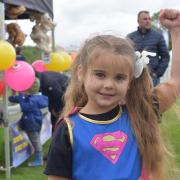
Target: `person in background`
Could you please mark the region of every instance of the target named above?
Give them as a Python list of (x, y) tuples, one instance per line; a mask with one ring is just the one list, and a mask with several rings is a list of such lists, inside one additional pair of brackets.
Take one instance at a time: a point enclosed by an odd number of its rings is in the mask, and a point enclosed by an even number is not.
[[(146, 65), (149, 56), (154, 54), (146, 52), (146, 56), (137, 56), (131, 43), (126, 39), (110, 35), (100, 35), (87, 40), (78, 55), (72, 66), (72, 70), (71, 79), (65, 93), (65, 105), (62, 115), (63, 119), (59, 120), (50, 147), (47, 164), (44, 173), (48, 176), (48, 180), (66, 180), (70, 179), (77, 180), (114, 180), (116, 179), (121, 180), (125, 179), (132, 180), (144, 179), (153, 180), (162, 180), (166, 177), (163, 172), (164, 162), (164, 156), (166, 151), (160, 136), (160, 128), (158, 124), (159, 114), (164, 112), (178, 99), (180, 92), (180, 63), (179, 59), (180, 55), (180, 14), (179, 10), (165, 9), (160, 11), (160, 20), (163, 25), (170, 30), (172, 41), (173, 53), (171, 78), (166, 82), (162, 83), (158, 86), (154, 87)], [(123, 100), (125, 105), (120, 105)]]
[(34, 148), (34, 157), (33, 161), (28, 163), (28, 166), (34, 167), (35, 166), (42, 166), (43, 164), (43, 159), (42, 146), (40, 140), (40, 134), (42, 123), (42, 114), (41, 109), (47, 107), (48, 107), (48, 97), (43, 95), (39, 94), (39, 91), (40, 83), (38, 78), (36, 78), (34, 83), (32, 87), (30, 89), (23, 93), (19, 93), (19, 95), (14, 95), (9, 97), (9, 102), (19, 103), (21, 108), (22, 114), (22, 116), (19, 122), (19, 125), (22, 130), (26, 131), (27, 134)]
[(23, 56), (21, 47), (16, 47), (16, 60), (22, 61), (26, 61), (26, 59), (24, 55)]
[(150, 63), (148, 64), (151, 76), (153, 80), (153, 83), (156, 87), (160, 82), (160, 77), (162, 77), (168, 66), (169, 60), (170, 59), (168, 49), (163, 36), (162, 33), (161, 33), (157, 31), (152, 28), (151, 19), (149, 12), (145, 10), (143, 10), (139, 12), (137, 17), (137, 21), (139, 25), (136, 31), (132, 32), (126, 36), (131, 39), (134, 42), (135, 50), (138, 51), (142, 52), (143, 50), (156, 53), (156, 56), (152, 57), (150, 57)]
[(0, 116), (0, 128), (3, 128), (4, 127), (4, 123), (5, 123), (3, 119), (3, 113), (1, 111)]
[(65, 91), (68, 83), (68, 79), (69, 79), (65, 74), (57, 72), (49, 71), (45, 71), (47, 72), (42, 72), (40, 73), (36, 72), (36, 73), (40, 80), (40, 92), (42, 92), (42, 94), (47, 96), (49, 100), (48, 108), (51, 114), (51, 118), (52, 130), (53, 133), (55, 125), (59, 117), (64, 106), (64, 102), (63, 97)]

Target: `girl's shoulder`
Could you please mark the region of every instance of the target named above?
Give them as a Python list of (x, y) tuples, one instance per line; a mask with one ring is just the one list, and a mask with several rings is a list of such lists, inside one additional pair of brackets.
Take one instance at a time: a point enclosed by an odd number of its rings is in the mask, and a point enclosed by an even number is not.
[(56, 140), (60, 138), (63, 142), (64, 141), (68, 142), (68, 147), (70, 144), (70, 147), (73, 143), (72, 127), (72, 123), (69, 118), (62, 118), (64, 119), (60, 119), (57, 124), (56, 123), (55, 129), (53, 133), (53, 139), (55, 139)]
[[(55, 129), (63, 122), (65, 122), (67, 125), (67, 121), (69, 121), (69, 118), (68, 117), (64, 118), (66, 117), (61, 117), (57, 122), (55, 128)], [(70, 116), (77, 114), (79, 112), (80, 108), (76, 107), (69, 113), (69, 117)]]

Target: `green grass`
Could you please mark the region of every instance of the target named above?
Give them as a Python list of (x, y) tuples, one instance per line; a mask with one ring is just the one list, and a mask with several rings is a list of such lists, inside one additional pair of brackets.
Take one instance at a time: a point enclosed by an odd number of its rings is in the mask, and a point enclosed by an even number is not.
[[(11, 178), (9, 179), (16, 180), (43, 180), (47, 179), (47, 176), (43, 174), (43, 173), (45, 166), (45, 165), (42, 167), (31, 167), (31, 168), (27, 166), (28, 161), (30, 161), (32, 157), (30, 157), (27, 161), (18, 167), (16, 168), (12, 168), (11, 173)], [(50, 139), (43, 147), (44, 154), (46, 155), (48, 151), (50, 142)], [(6, 178), (6, 176), (5, 172), (1, 171), (0, 172), (0, 180), (2, 180)]]
[(12, 175), (11, 179), (14, 180), (43, 180), (47, 179), (47, 176), (43, 175), (43, 169), (42, 167), (38, 167), (32, 168), (31, 169), (26, 166), (28, 165), (23, 165), (20, 167), (12, 170)]
[[(163, 119), (161, 124), (160, 124), (162, 131), (163, 136), (169, 149), (174, 158), (170, 157), (175, 160), (173, 161), (175, 162), (173, 168), (173, 177), (167, 179), (170, 180), (175, 180), (179, 179), (180, 175), (180, 101), (178, 101), (177, 104), (163, 115)], [(27, 161), (19, 167), (17, 168), (13, 168), (11, 172), (12, 174), (11, 180), (46, 180), (47, 178), (48, 177), (43, 174), (43, 171), (45, 167), (46, 166), (42, 167), (31, 168), (27, 167)], [(50, 141), (48, 141), (44, 146), (44, 153), (45, 155), (48, 151)], [(0, 180), (5, 178), (5, 172), (0, 171)]]
[(174, 151), (176, 155), (176, 162), (179, 168), (180, 168), (180, 104), (179, 106), (175, 105), (172, 109), (164, 114), (164, 119), (163, 117), (164, 122), (162, 123), (162, 127), (167, 136), (170, 143), (173, 147)]
[(161, 126), (163, 138), (165, 140), (165, 144), (167, 148), (167, 149), (170, 153), (168, 160), (170, 172), (173, 177), (172, 177), (168, 179), (175, 180), (179, 179), (180, 175), (180, 105), (179, 100), (176, 105), (175, 105), (168, 111), (163, 115)]

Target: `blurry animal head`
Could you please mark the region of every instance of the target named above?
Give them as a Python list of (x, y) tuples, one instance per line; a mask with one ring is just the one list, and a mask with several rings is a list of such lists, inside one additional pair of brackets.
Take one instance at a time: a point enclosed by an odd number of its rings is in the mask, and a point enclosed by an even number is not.
[(46, 13), (42, 15), (40, 21), (41, 25), (40, 25), (42, 30), (46, 32), (52, 30), (56, 25), (51, 18), (47, 13)]
[(23, 14), (26, 10), (27, 9), (23, 6), (22, 6), (8, 5), (10, 4), (6, 5), (6, 15), (11, 19), (16, 19), (19, 15)]
[(32, 29), (32, 31), (30, 35), (31, 39), (37, 44), (37, 48), (46, 52), (50, 52), (50, 50), (51, 50), (49, 46), (50, 44), (50, 37), (43, 31), (42, 30), (39, 25), (35, 25)]
[(11, 23), (6, 25), (6, 30), (8, 33), (9, 34), (8, 41), (15, 47), (16, 45), (21, 46), (22, 46), (25, 40), (26, 36), (23, 32), (20, 27), (17, 23)]

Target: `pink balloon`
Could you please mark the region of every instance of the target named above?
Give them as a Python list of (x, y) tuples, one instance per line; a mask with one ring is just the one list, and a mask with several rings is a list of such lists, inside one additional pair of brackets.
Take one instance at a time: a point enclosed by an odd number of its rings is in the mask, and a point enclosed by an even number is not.
[(30, 88), (33, 84), (35, 80), (35, 74), (34, 70), (32, 66), (26, 62), (22, 61), (16, 61), (14, 66), (5, 71), (4, 77), (5, 81), (10, 88), (16, 91), (24, 91)]
[(32, 65), (37, 72), (43, 72), (47, 70), (46, 66), (45, 65), (44, 61), (40, 60), (37, 60), (33, 62)]

